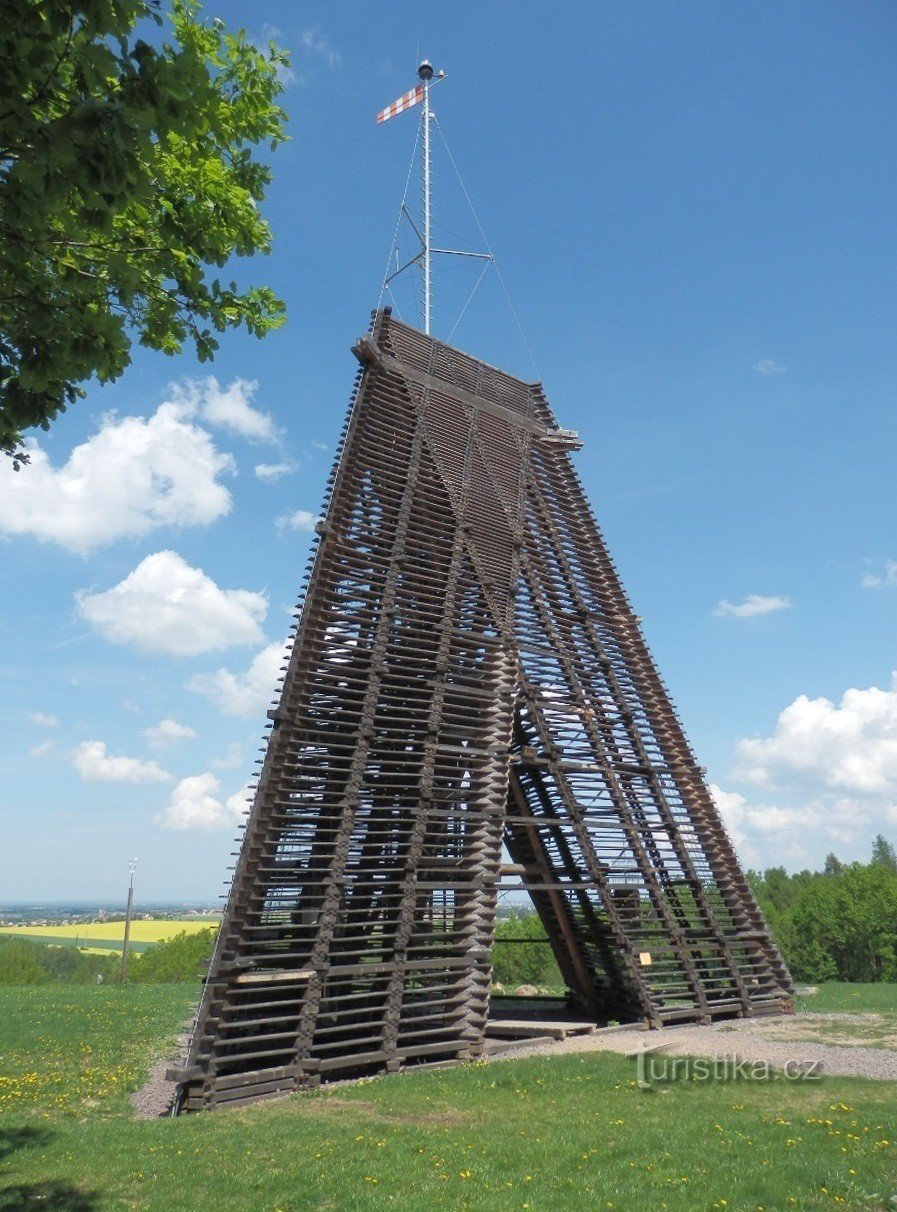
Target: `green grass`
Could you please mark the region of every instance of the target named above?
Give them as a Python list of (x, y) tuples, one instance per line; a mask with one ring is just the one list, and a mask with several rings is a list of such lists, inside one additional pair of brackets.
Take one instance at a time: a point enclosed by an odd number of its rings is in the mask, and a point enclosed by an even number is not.
[[(109, 939), (70, 935), (26, 935), (24, 931), (14, 936), (11, 931), (3, 934), (4, 938), (24, 937), (35, 943), (89, 949), (95, 951), (106, 951), (120, 954), (123, 944), (122, 940)], [(154, 944), (149, 942), (129, 941), (129, 951), (142, 952)]]
[(125, 1091), (139, 1081), (146, 1057), (168, 1042), (189, 1008), (189, 988), (160, 986), (0, 989), (0, 1073), (14, 1074), (23, 1093), (0, 1104), (0, 1210), (43, 1208), (79, 1212), (126, 1208), (186, 1212), (202, 1207), (267, 1212), (307, 1209), (632, 1209), (697, 1209), (884, 1208), (897, 1189), (893, 1083), (827, 1078), (815, 1083), (675, 1083), (646, 1093), (636, 1088), (633, 1064), (623, 1057), (595, 1054), (529, 1059), (388, 1077), (243, 1109), (171, 1120), (135, 1121), (130, 1116)]
[[(817, 994), (796, 997), (796, 1009), (814, 1014), (833, 1014), (832, 1019), (815, 1019), (799, 1026), (792, 1038), (841, 1045), (859, 1045), (894, 1049), (897, 1044), (897, 984), (855, 984), (830, 982), (819, 986)], [(856, 1020), (837, 1017), (845, 1014), (873, 1016), (871, 1018)]]
[(196, 990), (177, 985), (133, 986), (42, 985), (0, 988), (0, 1125), (5, 1115), (18, 1113), (54, 1118), (70, 1113), (80, 1117), (95, 1107), (105, 1114), (124, 1113), (128, 1106), (126, 1094), (141, 1082), (150, 1056), (172, 1042), (191, 1009)]
[(828, 982), (819, 986), (816, 994), (796, 997), (796, 1009), (802, 1011), (831, 1013), (829, 1012), (872, 1013), (897, 1015), (897, 983), (861, 984)]

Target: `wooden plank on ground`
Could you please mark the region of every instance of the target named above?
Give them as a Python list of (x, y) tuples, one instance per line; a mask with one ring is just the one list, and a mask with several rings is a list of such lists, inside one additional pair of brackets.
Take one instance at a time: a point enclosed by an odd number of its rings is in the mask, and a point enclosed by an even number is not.
[(596, 1028), (596, 1023), (587, 1021), (558, 1021), (554, 1022), (538, 1020), (488, 1020), (487, 1035), (498, 1037), (517, 1037), (542, 1036), (547, 1035), (554, 1039), (564, 1039), (570, 1035), (592, 1034)]

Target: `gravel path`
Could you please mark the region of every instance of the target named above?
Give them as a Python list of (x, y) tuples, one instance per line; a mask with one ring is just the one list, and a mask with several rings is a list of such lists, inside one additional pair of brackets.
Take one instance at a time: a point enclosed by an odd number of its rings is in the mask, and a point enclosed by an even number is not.
[[(491, 1058), (492, 1062), (531, 1056), (550, 1056), (603, 1051), (630, 1055), (646, 1047), (662, 1046), (667, 1053), (706, 1057), (735, 1058), (748, 1062), (764, 1062), (780, 1070), (789, 1062), (819, 1062), (817, 1072), (831, 1076), (855, 1076), (897, 1082), (897, 1050), (859, 1045), (826, 1044), (801, 1038), (802, 1034), (811, 1033), (823, 1023), (842, 1022), (846, 1026), (868, 1027), (882, 1023), (880, 1015), (798, 1013), (793, 1016), (735, 1020), (714, 1024), (673, 1026), (652, 1032), (638, 1025), (602, 1029), (591, 1035), (572, 1036), (563, 1041), (516, 1047)], [(189, 1034), (179, 1036), (177, 1056), (155, 1061), (146, 1084), (130, 1095), (136, 1118), (155, 1118), (169, 1114), (176, 1085), (164, 1076), (170, 1065), (179, 1063), (189, 1045)]]
[(572, 1036), (563, 1041), (515, 1049), (494, 1058), (498, 1060), (535, 1055), (551, 1056), (597, 1051), (631, 1054), (644, 1048), (664, 1044), (666, 1052), (706, 1057), (736, 1057), (749, 1062), (766, 1062), (774, 1068), (782, 1069), (789, 1062), (819, 1062), (819, 1072), (832, 1076), (855, 1076), (883, 1080), (897, 1080), (897, 1050), (859, 1045), (834, 1045), (804, 1040), (799, 1035), (816, 1026), (820, 1021), (847, 1020), (858, 1024), (879, 1021), (876, 1015), (831, 1015), (797, 1014), (787, 1019), (769, 1018), (737, 1020), (707, 1025), (672, 1026), (653, 1032), (637, 1026), (599, 1031), (590, 1036)]
[(169, 1067), (180, 1063), (187, 1050), (190, 1038), (189, 1033), (179, 1036), (176, 1056), (160, 1059), (154, 1062), (147, 1080), (138, 1090), (132, 1092), (130, 1099), (136, 1118), (141, 1119), (158, 1118), (169, 1114), (177, 1085), (166, 1078), (165, 1074)]

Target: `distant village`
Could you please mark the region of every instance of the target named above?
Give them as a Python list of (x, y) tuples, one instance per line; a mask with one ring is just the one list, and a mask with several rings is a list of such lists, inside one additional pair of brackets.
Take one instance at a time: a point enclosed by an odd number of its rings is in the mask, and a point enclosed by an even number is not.
[[(22, 926), (59, 926), (82, 925), (112, 921), (121, 921), (125, 915), (124, 907), (86, 907), (76, 910), (71, 906), (60, 906), (56, 908), (44, 905), (35, 907), (21, 906), (0, 908), (0, 928)], [(138, 906), (133, 915), (133, 920), (180, 920), (213, 916), (221, 918), (221, 908), (216, 906), (194, 906), (189, 907), (179, 906), (167, 906), (163, 908), (142, 909)]]

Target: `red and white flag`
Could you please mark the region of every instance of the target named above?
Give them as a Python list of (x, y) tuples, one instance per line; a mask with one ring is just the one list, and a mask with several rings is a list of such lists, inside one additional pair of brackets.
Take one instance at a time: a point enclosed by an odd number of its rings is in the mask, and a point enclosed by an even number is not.
[(424, 93), (423, 85), (420, 84), (377, 113), (377, 123), (382, 123), (402, 112), (423, 101)]

